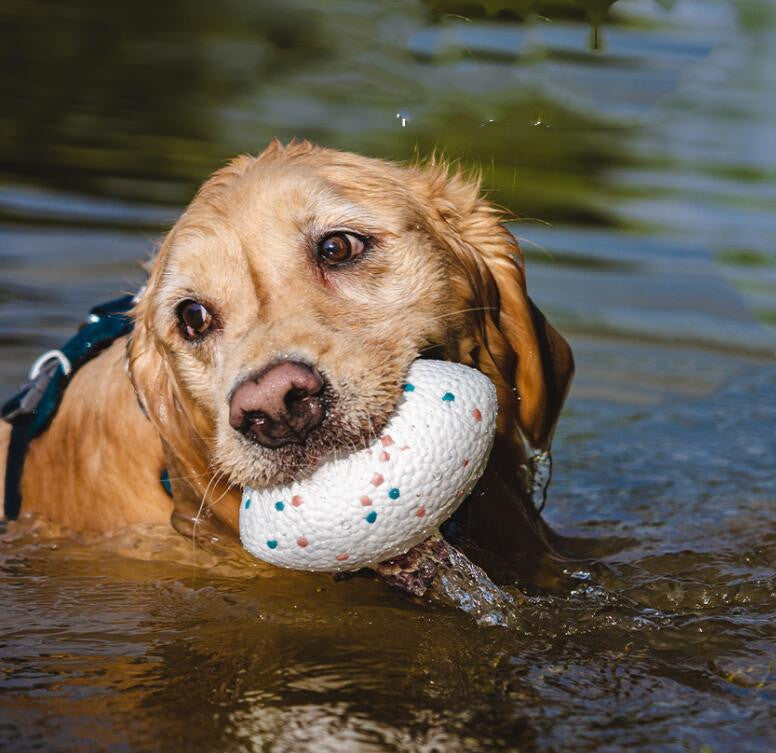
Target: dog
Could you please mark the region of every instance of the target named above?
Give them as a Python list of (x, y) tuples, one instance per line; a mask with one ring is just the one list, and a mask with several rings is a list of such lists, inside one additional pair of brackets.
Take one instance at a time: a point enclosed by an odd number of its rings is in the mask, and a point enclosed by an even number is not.
[[(449, 525), (449, 536), (494, 577), (541, 584), (557, 552), (553, 535), (536, 510), (536, 489), (542, 490), (552, 435), (574, 371), (571, 348), (527, 296), (524, 264), (517, 242), (502, 224), (505, 215), (480, 195), (480, 181), (437, 161), (405, 166), (294, 141), (286, 145), (274, 141), (258, 157), (240, 156), (208, 178), (161, 244), (131, 315), (135, 327), (74, 374), (50, 427), (29, 446), (21, 484), (25, 510), (72, 529), (106, 532), (140, 523), (170, 525), (187, 536), (237, 539), (240, 487), (273, 485), (315, 468), (329, 453), (364, 447), (392, 416), (408, 366), (419, 357), (445, 358), (479, 369), (496, 384), (499, 406), (497, 436), (485, 476)], [(10, 428), (0, 427), (0, 456), (5, 463)], [(170, 473), (171, 497), (158, 482), (163, 468)]]

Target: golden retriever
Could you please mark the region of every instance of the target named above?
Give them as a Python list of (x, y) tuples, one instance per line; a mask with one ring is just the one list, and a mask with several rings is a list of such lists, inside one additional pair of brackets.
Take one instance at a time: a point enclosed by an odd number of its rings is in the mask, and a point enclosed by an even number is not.
[[(108, 531), (138, 523), (169, 523), (184, 534), (237, 537), (240, 487), (270, 485), (304, 472), (333, 451), (364, 446), (392, 414), (409, 364), (420, 356), (449, 359), (478, 368), (496, 384), (499, 402), (497, 441), (485, 476), (454, 520), (457, 543), (496, 577), (519, 577), (541, 583), (541, 569), (552, 556), (551, 535), (534, 509), (531, 486), (542, 486), (535, 458), (545, 456), (574, 369), (570, 348), (527, 297), (523, 259), (514, 238), (501, 224), (502, 214), (480, 196), (479, 183), (439, 163), (405, 166), (297, 142), (273, 142), (259, 157), (240, 156), (208, 179), (164, 240), (133, 313), (135, 330), (85, 365), (72, 379), (53, 423), (29, 448), (22, 481), (24, 508), (73, 529)], [(169, 470), (174, 498), (164, 493), (158, 479), (163, 467)], [(0, 429), (0, 456), (5, 458), (9, 427)]]

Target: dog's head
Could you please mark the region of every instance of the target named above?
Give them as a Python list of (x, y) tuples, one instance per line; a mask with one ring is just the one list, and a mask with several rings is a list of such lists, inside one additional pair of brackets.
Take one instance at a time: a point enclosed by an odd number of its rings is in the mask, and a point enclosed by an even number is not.
[(527, 298), (522, 260), (515, 239), (500, 224), (500, 214), (479, 196), (479, 185), (436, 164), (409, 168), (301, 143), (273, 144), (257, 158), (240, 157), (210, 177), (164, 241), (135, 312), (136, 327), (130, 349), (130, 369), (140, 399), (179, 468), (203, 490), (215, 473), (226, 486), (267, 486), (305, 473), (329, 456), (362, 447), (380, 431), (396, 406), (405, 374), (413, 360), (424, 355), (458, 361), (481, 369), (497, 386), (500, 405), (499, 434), (514, 447), (516, 465), (524, 460), (524, 445), (546, 449), (573, 369), (570, 350)]

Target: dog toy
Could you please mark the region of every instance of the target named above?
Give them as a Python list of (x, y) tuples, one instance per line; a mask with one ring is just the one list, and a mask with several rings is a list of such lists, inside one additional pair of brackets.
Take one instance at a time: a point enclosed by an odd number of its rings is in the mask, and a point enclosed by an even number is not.
[(349, 571), (371, 566), (404, 553), (439, 530), (439, 526), (453, 514), (484, 471), (495, 433), (497, 402), (494, 384), (480, 372), (460, 364), (420, 359), (411, 365), (397, 409), (378, 438), (368, 448), (325, 462), (309, 476), (289, 484), (266, 489), (245, 488), (240, 508), (240, 534), (244, 548), (257, 558), (282, 567), (312, 571)]

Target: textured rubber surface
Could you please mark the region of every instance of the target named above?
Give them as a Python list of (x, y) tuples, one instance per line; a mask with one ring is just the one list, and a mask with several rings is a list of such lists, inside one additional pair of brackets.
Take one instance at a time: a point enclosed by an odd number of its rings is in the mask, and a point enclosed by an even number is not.
[(449, 518), (482, 475), (494, 438), (497, 408), (495, 387), (483, 374), (466, 366), (442, 361), (417, 360), (410, 369), (399, 406), (379, 438), (368, 448), (326, 463), (304, 480), (276, 488), (253, 490), (246, 487), (240, 510), (240, 533), (244, 548), (259, 559), (287, 568), (316, 571), (345, 571), (372, 565), (405, 552), (438, 530), (439, 525)]

